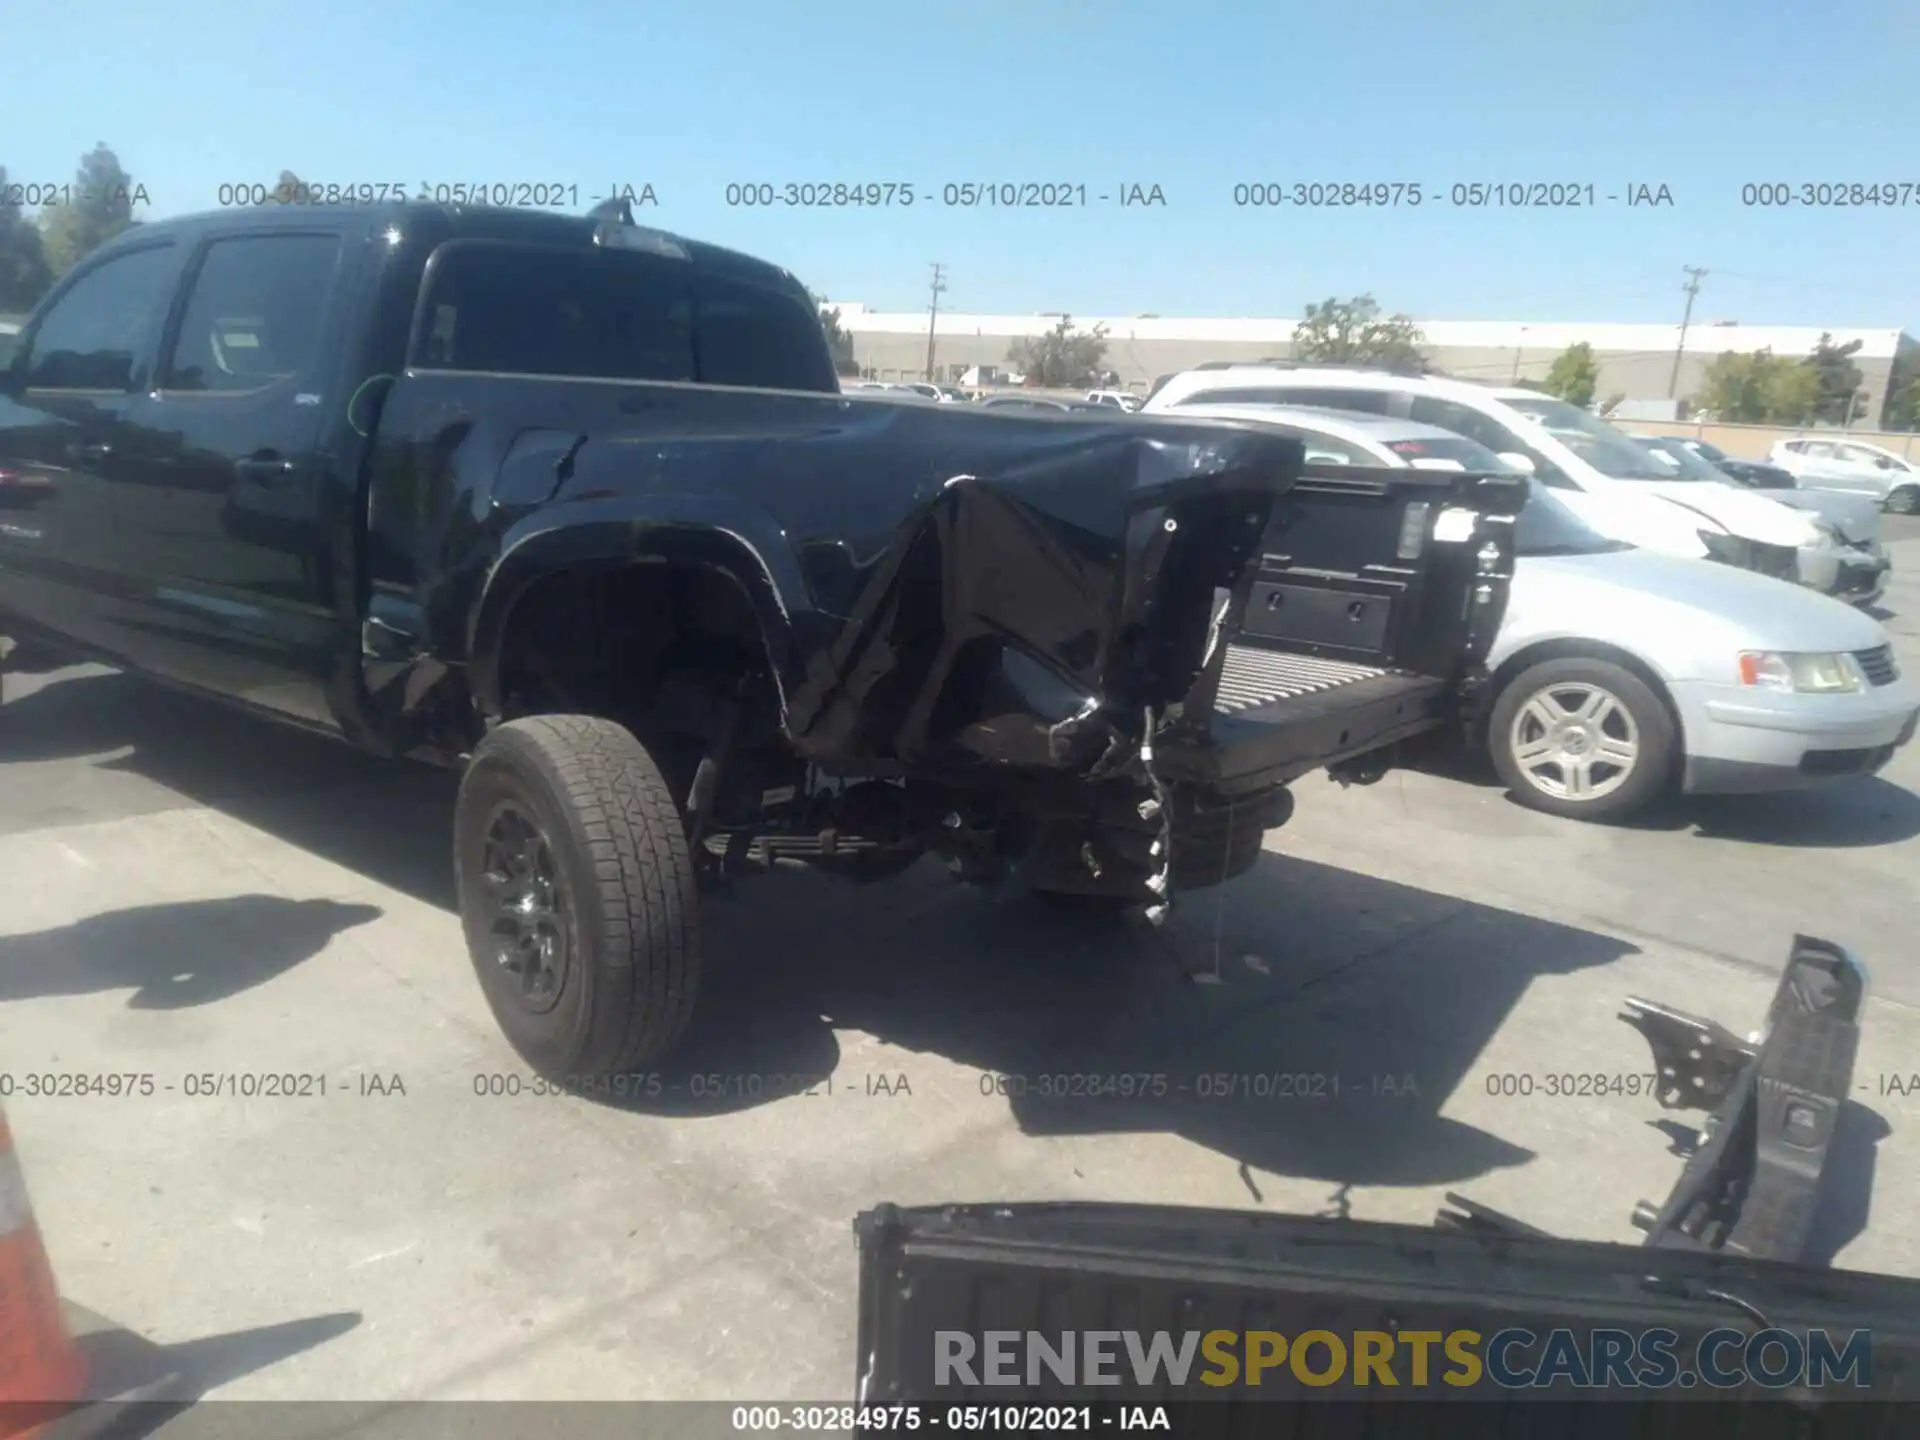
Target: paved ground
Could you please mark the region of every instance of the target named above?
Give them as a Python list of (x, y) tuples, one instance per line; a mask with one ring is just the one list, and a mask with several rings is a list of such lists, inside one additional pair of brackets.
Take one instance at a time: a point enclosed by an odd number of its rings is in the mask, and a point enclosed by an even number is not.
[[(1897, 1093), (1920, 1064), (1920, 959), (1910, 941), (1920, 863), (1920, 751), (1908, 750), (1885, 777), (1810, 796), (1691, 806), (1627, 831), (1581, 827), (1523, 812), (1486, 785), (1409, 773), (1362, 791), (1303, 781), (1300, 813), (1253, 876), (1187, 909), (1172, 938), (1097, 928), (958, 890), (930, 872), (867, 893), (783, 874), (710, 914), (711, 998), (686, 1063), (654, 1093), (615, 1103), (494, 1093), (522, 1077), (478, 997), (449, 906), (446, 777), (389, 767), (101, 672), (76, 671), (16, 694), (0, 719), (0, 1070), (17, 1077), (8, 1107), (64, 1289), (75, 1299), (181, 1352), (229, 1398), (816, 1397), (844, 1392), (853, 1377), (853, 1214), (875, 1202), (1080, 1197), (1244, 1205), (1424, 1221), (1452, 1188), (1569, 1235), (1632, 1240), (1627, 1209), (1676, 1175), (1648, 1100), (1497, 1097), (1502, 1075), (1645, 1071), (1646, 1051), (1613, 1013), (1623, 995), (1641, 993), (1751, 1027), (1796, 928), (1848, 942), (1873, 964), (1876, 984), (1846, 1165), (1854, 1203), (1835, 1218), (1842, 1265), (1920, 1275), (1920, 1241), (1906, 1207), (1920, 1169), (1920, 1093)], [(999, 1093), (995, 1074), (1163, 1074), (1186, 1095), (1063, 1105)], [(110, 1071), (154, 1076), (151, 1095), (23, 1099), (24, 1073)], [(1907, 523), (1890, 623), (1909, 667), (1919, 665), (1920, 523)], [(1338, 1076), (1337, 1100), (1201, 1098), (1201, 1090), (1272, 1072)], [(327, 1093), (299, 1098), (194, 1097), (192, 1075), (324, 1076)]]

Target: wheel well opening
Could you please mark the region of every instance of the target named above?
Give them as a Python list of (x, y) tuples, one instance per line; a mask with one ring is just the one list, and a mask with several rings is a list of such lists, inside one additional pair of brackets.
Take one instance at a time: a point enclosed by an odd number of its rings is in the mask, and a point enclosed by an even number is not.
[(1681, 766), (1685, 752), (1685, 731), (1683, 721), (1667, 685), (1656, 671), (1633, 653), (1600, 641), (1577, 638), (1542, 641), (1522, 649), (1500, 664), (1486, 689), (1487, 700), (1477, 716), (1471, 737), (1474, 747), (1483, 751), (1489, 742), (1488, 730), (1494, 705), (1510, 683), (1525, 670), (1543, 662), (1561, 659), (1595, 659), (1616, 664), (1644, 682), (1658, 699), (1670, 719), (1676, 739), (1674, 765)]
[(537, 580), (515, 600), (501, 635), (495, 693), (503, 720), (538, 713), (585, 713), (619, 721), (645, 738), (675, 737), (697, 741), (710, 737), (718, 727), (718, 707), (729, 698), (743, 703), (751, 731), (760, 732), (780, 722), (779, 694), (757, 613), (743, 586), (723, 569), (681, 562), (643, 561), (618, 565), (568, 568)]

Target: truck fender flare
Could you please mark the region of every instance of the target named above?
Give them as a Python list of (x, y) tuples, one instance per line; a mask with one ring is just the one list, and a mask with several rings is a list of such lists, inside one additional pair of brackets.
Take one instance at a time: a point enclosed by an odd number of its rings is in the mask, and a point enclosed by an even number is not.
[(500, 673), (501, 648), (515, 605), (536, 583), (567, 570), (613, 568), (648, 562), (692, 566), (723, 573), (739, 587), (753, 610), (784, 715), (793, 676), (793, 628), (796, 612), (806, 606), (805, 590), (789, 549), (777, 530), (709, 513), (718, 509), (705, 496), (657, 497), (690, 502), (640, 516), (570, 517), (556, 526), (550, 516), (534, 517), (525, 535), (512, 536), (485, 579), (468, 640), (471, 694), (485, 716), (501, 714)]

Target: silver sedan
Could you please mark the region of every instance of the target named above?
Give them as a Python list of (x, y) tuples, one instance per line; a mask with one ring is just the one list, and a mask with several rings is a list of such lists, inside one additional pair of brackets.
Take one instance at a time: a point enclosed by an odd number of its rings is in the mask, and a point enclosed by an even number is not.
[(1806, 788), (1878, 771), (1914, 736), (1920, 689), (1899, 671), (1887, 632), (1855, 607), (1800, 587), (1729, 566), (1635, 549), (1598, 537), (1543, 488), (1536, 488), (1519, 520), (1518, 554), (1509, 607), (1488, 662), (1495, 675), (1485, 738), (1493, 763), (1515, 798), (1537, 809), (1582, 818), (1618, 817), (1675, 787), (1687, 793), (1733, 793)]

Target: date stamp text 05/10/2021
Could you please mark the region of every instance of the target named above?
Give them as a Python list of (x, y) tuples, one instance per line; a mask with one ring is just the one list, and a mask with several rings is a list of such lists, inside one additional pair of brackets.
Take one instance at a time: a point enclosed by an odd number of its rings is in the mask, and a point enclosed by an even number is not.
[(658, 190), (649, 182), (621, 182), (603, 187), (548, 180), (507, 180), (409, 181), (395, 179), (268, 183), (243, 181), (223, 183), (215, 189), (215, 205), (221, 209), (275, 204), (291, 206), (355, 206), (408, 202), (460, 206), (573, 210), (611, 200), (624, 201), (636, 209), (660, 207)]
[(14, 1072), (0, 1071), (0, 1101), (179, 1098), (186, 1099), (308, 1100), (404, 1097), (409, 1093), (404, 1079), (396, 1072), (358, 1069), (341, 1074), (285, 1070), (205, 1070), (166, 1076), (152, 1072), (103, 1071), (79, 1072), (45, 1069)]
[(930, 185), (898, 181), (738, 181), (725, 184), (722, 199), (729, 208), (790, 209), (882, 209), (1055, 210), (1096, 208), (1167, 209), (1169, 199), (1162, 184), (1146, 181), (1111, 181), (976, 179)]
[(1671, 209), (1676, 202), (1671, 186), (1663, 182), (1616, 182), (1604, 184), (1579, 179), (1559, 180), (1498, 179), (1437, 184), (1395, 180), (1288, 180), (1271, 178), (1242, 180), (1231, 187), (1232, 204), (1241, 209), (1392, 209), (1491, 210)]

